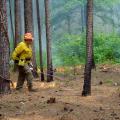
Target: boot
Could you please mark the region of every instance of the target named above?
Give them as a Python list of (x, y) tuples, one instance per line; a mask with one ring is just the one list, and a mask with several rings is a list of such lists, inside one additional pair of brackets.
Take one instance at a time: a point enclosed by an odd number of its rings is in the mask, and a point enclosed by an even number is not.
[(28, 86), (28, 91), (31, 92), (37, 92), (37, 89), (33, 89), (32, 86)]
[(22, 91), (22, 87), (18, 87), (17, 85), (16, 90), (18, 91)]

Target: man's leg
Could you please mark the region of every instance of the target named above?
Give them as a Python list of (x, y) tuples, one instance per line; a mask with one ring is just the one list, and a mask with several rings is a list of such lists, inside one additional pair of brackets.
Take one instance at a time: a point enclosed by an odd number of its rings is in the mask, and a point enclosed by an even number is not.
[(21, 89), (23, 86), (25, 79), (25, 74), (24, 67), (20, 66), (18, 68), (19, 73), (18, 78), (16, 89), (17, 90)]
[(30, 65), (25, 65), (24, 70), (25, 68), (26, 77), (28, 89), (30, 91), (35, 91), (33, 88), (32, 82), (33, 80), (33, 75), (31, 70), (29, 66)]
[(27, 72), (26, 77), (27, 82), (28, 90), (31, 91), (33, 87), (32, 83), (33, 79), (33, 77), (32, 73), (28, 73)]

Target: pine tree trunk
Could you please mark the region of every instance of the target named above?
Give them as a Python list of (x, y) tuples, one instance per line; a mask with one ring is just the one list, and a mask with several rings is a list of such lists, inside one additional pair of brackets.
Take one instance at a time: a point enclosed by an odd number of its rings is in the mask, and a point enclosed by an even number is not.
[(22, 39), (23, 38), (25, 29), (23, 28), (25, 28), (24, 21), (25, 23), (24, 16), (24, 0), (20, 0), (20, 17), (21, 15), (20, 22), (20, 26), (21, 24), (20, 29), (20, 36), (21, 34), (20, 38)]
[[(14, 49), (15, 49), (17, 45), (21, 40), (21, 22), (20, 15), (21, 17), (20, 11), (21, 13), (20, 8), (20, 4), (21, 4), (20, 0), (16, 0), (14, 1), (15, 7), (15, 32), (14, 45)], [(13, 71), (16, 72), (17, 70), (17, 65), (18, 64), (14, 63), (14, 67)]]
[(36, 0), (37, 13), (38, 27), (39, 41), (39, 51), (40, 61), (40, 65), (41, 77), (41, 81), (44, 81), (44, 76), (43, 65), (43, 61), (42, 48), (42, 44), (41, 33), (42, 35), (41, 30), (41, 20), (40, 13), (39, 0)]
[(45, 6), (45, 15), (46, 19), (45, 17), (46, 27), (46, 42), (47, 46), (46, 44), (47, 48), (47, 82), (49, 82), (53, 81), (53, 73), (52, 58), (52, 48), (51, 50), (52, 44), (51, 37), (50, 22), (50, 17), (49, 4), (49, 0), (44, 0)]
[(19, 23), (21, 23), (20, 19), (21, 21), (20, 16), (21, 16), (20, 11), (20, 0), (15, 0), (15, 48), (17, 45), (21, 40), (21, 35), (20, 37), (21, 33), (21, 24)]
[(93, 0), (87, 0), (87, 29), (86, 33), (87, 31), (86, 40), (86, 45), (87, 43), (86, 48), (87, 48), (86, 53), (87, 51), (86, 56), (87, 57), (86, 62), (84, 76), (84, 84), (82, 94), (84, 96), (91, 95), (91, 72), (93, 64), (93, 59), (94, 61), (93, 56)]
[[(32, 8), (32, 0), (24, 0), (24, 8), (25, 22), (25, 31), (26, 33), (29, 32), (33, 34), (33, 20), (32, 11), (33, 13)], [(34, 77), (38, 77), (37, 70), (37, 66), (35, 52), (35, 44), (34, 43), (36, 42), (33, 42), (33, 61), (32, 59), (33, 63), (33, 73)]]
[(9, 71), (9, 59), (10, 51), (9, 46), (10, 48), (9, 43), (8, 35), (7, 28), (8, 30), (7, 25), (7, 15), (6, 4), (6, 0), (0, 0), (0, 93), (4, 92), (2, 93), (4, 93), (9, 91), (10, 89), (10, 82), (8, 80), (10, 76)]
[(11, 30), (13, 42), (14, 43), (13, 47), (15, 48), (15, 41), (14, 28), (14, 24), (12, 14), (12, 2), (13, 1), (9, 0), (9, 6), (10, 18)]

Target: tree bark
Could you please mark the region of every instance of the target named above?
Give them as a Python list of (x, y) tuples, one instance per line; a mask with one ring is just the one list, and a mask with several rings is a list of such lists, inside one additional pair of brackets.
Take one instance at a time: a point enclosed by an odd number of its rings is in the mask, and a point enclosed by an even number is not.
[(87, 43), (86, 48), (86, 53), (87, 51), (86, 56), (87, 57), (86, 62), (84, 74), (84, 84), (82, 94), (84, 96), (91, 95), (91, 72), (93, 65), (94, 60), (93, 49), (93, 0), (87, 0), (87, 26), (86, 35), (87, 33), (86, 38), (86, 45)]
[(19, 23), (21, 23), (20, 19), (21, 21), (20, 16), (21, 16), (20, 11), (21, 13), (20, 8), (20, 0), (15, 0), (15, 48), (17, 45), (21, 40), (21, 35), (20, 37), (21, 33), (21, 24)]
[[(33, 34), (33, 20), (32, 11), (33, 13), (32, 8), (32, 0), (24, 0), (24, 8), (25, 22), (25, 31), (26, 33), (29, 32)], [(35, 44), (34, 43), (36, 42), (33, 42), (33, 61), (32, 59), (33, 65), (33, 73), (34, 77), (38, 77), (37, 70), (37, 66), (35, 52)]]
[[(21, 22), (20, 15), (21, 17), (20, 11), (21, 13), (20, 8), (20, 4), (21, 4), (20, 0), (15, 0), (14, 2), (15, 6), (15, 10), (14, 8), (15, 12), (14, 10), (15, 14), (15, 32), (14, 45), (14, 49), (15, 49), (17, 45), (21, 40), (21, 35), (20, 37), (21, 33)], [(14, 67), (13, 71), (16, 72), (17, 70), (17, 65), (18, 64), (14, 63)]]
[(36, 0), (37, 12), (38, 28), (39, 42), (39, 49), (40, 63), (40, 68), (41, 74), (40, 72), (41, 76), (41, 81), (44, 81), (44, 76), (43, 65), (43, 61), (42, 48), (42, 43), (41, 34), (42, 36), (41, 29), (41, 20), (40, 13), (39, 0)]
[(8, 30), (7, 25), (7, 15), (6, 4), (6, 0), (0, 0), (0, 93), (4, 92), (2, 93), (4, 93), (9, 91), (10, 89), (10, 82), (6, 81), (10, 78), (9, 69), (9, 62), (10, 50), (10, 46), (9, 42), (7, 28)]
[(10, 19), (11, 29), (13, 41), (14, 45), (13, 46), (15, 49), (15, 41), (14, 28), (14, 24), (12, 16), (12, 4), (11, 0), (7, 1), (9, 2), (9, 8), (10, 12), (9, 10), (10, 14)]
[(46, 44), (47, 48), (47, 82), (49, 82), (53, 81), (53, 73), (52, 58), (52, 47), (51, 49), (52, 45), (51, 35), (50, 22), (50, 17), (49, 4), (49, 0), (44, 0), (45, 6), (45, 15), (46, 29), (46, 42), (47, 46)]

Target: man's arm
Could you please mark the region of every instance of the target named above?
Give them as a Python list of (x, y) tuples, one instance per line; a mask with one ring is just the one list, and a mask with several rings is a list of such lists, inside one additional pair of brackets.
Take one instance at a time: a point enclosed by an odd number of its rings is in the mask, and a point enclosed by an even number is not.
[(24, 50), (24, 43), (20, 42), (22, 43), (18, 44), (18, 45), (15, 49), (12, 54), (12, 59), (15, 60), (19, 60), (20, 53), (21, 54)]

